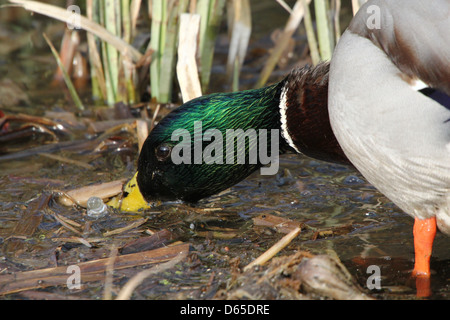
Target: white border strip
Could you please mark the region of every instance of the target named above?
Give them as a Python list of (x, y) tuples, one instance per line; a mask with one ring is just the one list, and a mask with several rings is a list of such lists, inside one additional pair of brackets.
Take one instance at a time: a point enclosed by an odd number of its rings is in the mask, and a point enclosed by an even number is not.
[(288, 90), (287, 87), (287, 82), (283, 87), (280, 98), (280, 103), (279, 107), (281, 116), (281, 130), (282, 136), (288, 143), (292, 148), (296, 150), (297, 153), (301, 153), (297, 148), (288, 132), (286, 111), (287, 107), (286, 105), (287, 95)]

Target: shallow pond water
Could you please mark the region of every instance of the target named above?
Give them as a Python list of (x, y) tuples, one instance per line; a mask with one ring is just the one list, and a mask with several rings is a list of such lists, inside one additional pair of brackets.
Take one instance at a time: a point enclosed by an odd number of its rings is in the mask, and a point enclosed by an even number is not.
[[(33, 199), (46, 192), (69, 189), (90, 183), (130, 176), (130, 171), (124, 169), (124, 165), (113, 166), (114, 162), (121, 163), (117, 156), (107, 155), (95, 165), (95, 169), (85, 171), (35, 156), (17, 161), (21, 168), (40, 166), (39, 170), (25, 171), (21, 174), (2, 174), (0, 181), (0, 234), (2, 245), (1, 270), (23, 271), (77, 263), (107, 257), (111, 254), (112, 246), (120, 247), (146, 235), (147, 228), (156, 232), (165, 229), (172, 233), (172, 241), (180, 241), (191, 244), (191, 259), (160, 275), (149, 278), (135, 291), (134, 299), (209, 299), (214, 297), (219, 289), (225, 289), (232, 276), (234, 262), (240, 267), (246, 266), (283, 236), (272, 229), (255, 225), (253, 218), (264, 214), (282, 217), (305, 224), (302, 233), (289, 244), (279, 255), (289, 255), (301, 250), (315, 254), (332, 253), (337, 255), (366, 293), (380, 299), (416, 299), (415, 283), (408, 277), (413, 265), (412, 220), (364, 181), (358, 174), (351, 169), (292, 155), (282, 158), (280, 175), (271, 177), (255, 174), (224, 193), (204, 200), (194, 206), (180, 203), (162, 204), (140, 215), (132, 215), (116, 212), (96, 220), (87, 218), (85, 210), (61, 206), (52, 201), (44, 212), (40, 225), (21, 251), (7, 251), (8, 235), (27, 210)], [(432, 260), (432, 299), (447, 299), (449, 294), (449, 253), (446, 236), (437, 234)], [(129, 224), (143, 217), (149, 219), (137, 228), (125, 233), (104, 238), (92, 247), (66, 241), (75, 233), (62, 227), (53, 217), (55, 213), (76, 222), (85, 230), (89, 224), (89, 232), (85, 235), (88, 240)], [(84, 299), (101, 299), (103, 293), (97, 282), (89, 282), (80, 290), (70, 290), (60, 286), (41, 289), (45, 292), (57, 293), (59, 298), (66, 296)], [(367, 286), (369, 265), (379, 266), (382, 278), (380, 290), (369, 290)], [(120, 288), (140, 267), (115, 271), (115, 285)], [(316, 231), (327, 230), (337, 228), (334, 234), (315, 237)], [(28, 292), (5, 296), (11, 298), (27, 298)], [(2, 173), (10, 169), (1, 163)], [(338, 227), (343, 227), (341, 234)]]

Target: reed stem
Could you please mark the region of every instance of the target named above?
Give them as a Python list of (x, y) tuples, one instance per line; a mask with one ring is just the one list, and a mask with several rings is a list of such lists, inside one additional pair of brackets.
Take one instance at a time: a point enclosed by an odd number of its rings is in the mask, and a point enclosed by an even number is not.
[(328, 17), (329, 9), (328, 0), (314, 0), (318, 38), (320, 54), (322, 61), (330, 61), (334, 46), (333, 32), (331, 32), (332, 29), (330, 21)]

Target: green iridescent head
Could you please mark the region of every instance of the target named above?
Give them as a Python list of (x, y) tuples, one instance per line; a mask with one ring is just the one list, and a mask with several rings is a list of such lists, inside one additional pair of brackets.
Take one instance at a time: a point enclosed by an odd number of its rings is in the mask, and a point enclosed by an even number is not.
[(189, 101), (172, 112), (156, 125), (144, 143), (139, 159), (137, 181), (140, 191), (146, 200), (176, 200), (195, 201), (217, 193), (237, 183), (262, 166), (269, 164), (268, 172), (276, 173), (279, 152), (285, 150), (287, 146), (280, 134), (279, 100), (282, 83), (264, 88), (232, 93), (222, 93), (205, 96)]

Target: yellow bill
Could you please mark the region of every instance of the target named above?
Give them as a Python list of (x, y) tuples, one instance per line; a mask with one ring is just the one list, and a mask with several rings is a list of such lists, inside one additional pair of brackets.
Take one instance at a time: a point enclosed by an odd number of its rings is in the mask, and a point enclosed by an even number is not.
[(122, 196), (117, 196), (112, 199), (106, 204), (114, 208), (120, 209), (121, 211), (132, 212), (137, 212), (141, 210), (147, 209), (152, 207), (153, 205), (145, 200), (140, 191), (136, 180), (137, 172), (132, 179), (125, 185)]

